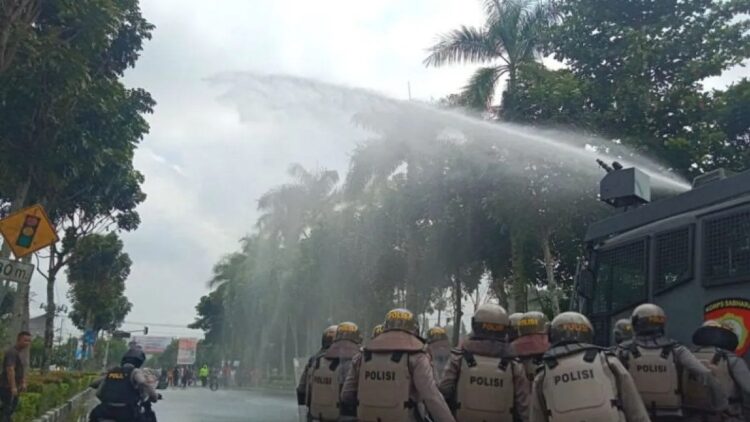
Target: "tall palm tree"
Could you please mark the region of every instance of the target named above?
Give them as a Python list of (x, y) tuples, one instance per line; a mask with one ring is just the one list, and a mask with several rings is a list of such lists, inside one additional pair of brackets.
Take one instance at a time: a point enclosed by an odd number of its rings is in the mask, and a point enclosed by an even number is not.
[(461, 92), (462, 100), (469, 106), (484, 109), (491, 104), (499, 80), (504, 74), (508, 76), (507, 90), (512, 93), (515, 89), (519, 65), (540, 59), (538, 51), (542, 31), (553, 19), (552, 5), (546, 0), (483, 0), (486, 17), (484, 25), (480, 27), (463, 26), (440, 36), (438, 42), (428, 50), (430, 55), (424, 60), (425, 66), (439, 66), (456, 63), (481, 63), (490, 65), (478, 69)]

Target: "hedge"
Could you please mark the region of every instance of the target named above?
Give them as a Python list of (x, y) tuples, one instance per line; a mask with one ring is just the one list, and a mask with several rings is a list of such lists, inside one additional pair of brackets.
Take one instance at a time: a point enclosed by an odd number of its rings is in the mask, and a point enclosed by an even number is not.
[(52, 372), (45, 375), (33, 373), (27, 377), (28, 390), (20, 395), (19, 404), (13, 418), (13, 422), (29, 422), (50, 410), (63, 404), (77, 394), (85, 390), (97, 375), (89, 373), (67, 372)]

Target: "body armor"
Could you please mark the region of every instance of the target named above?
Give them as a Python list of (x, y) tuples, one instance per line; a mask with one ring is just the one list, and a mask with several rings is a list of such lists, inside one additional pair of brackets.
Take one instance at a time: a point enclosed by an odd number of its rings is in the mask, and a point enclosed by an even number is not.
[(338, 420), (339, 416), (339, 401), (340, 385), (339, 381), (340, 361), (338, 358), (330, 359), (321, 356), (317, 359), (313, 368), (311, 379), (310, 398), (310, 416), (315, 420), (326, 422), (334, 422)]
[(133, 384), (131, 380), (132, 373), (135, 368), (131, 366), (118, 367), (111, 370), (106, 374), (99, 396), (100, 399), (103, 404), (114, 404), (125, 405), (128, 407), (135, 407), (140, 401), (140, 393)]
[(461, 372), (457, 381), (456, 392), (456, 420), (463, 422), (506, 421), (513, 422), (514, 391), (514, 383), (511, 362), (510, 358), (500, 358), (476, 355), (464, 350), (462, 354)]
[(544, 356), (542, 389), (550, 421), (558, 422), (607, 421), (625, 422), (626, 418), (621, 408), (615, 376), (608, 363), (605, 353), (599, 348), (582, 344), (572, 344), (553, 348)]
[[(713, 347), (706, 347), (695, 350), (694, 354), (698, 360), (711, 371), (712, 375), (716, 378), (729, 400), (730, 404), (735, 404), (741, 402), (741, 395), (734, 381), (730, 372), (728, 360), (726, 352)], [(713, 413), (711, 399), (707, 388), (693, 375), (686, 372), (683, 375), (683, 388), (686, 408), (700, 412)]]
[(620, 359), (626, 366), (633, 379), (647, 409), (653, 414), (662, 411), (679, 413), (682, 405), (679, 370), (673, 352), (674, 343), (667, 339), (660, 339), (655, 342), (653, 347), (644, 347), (636, 342), (627, 342), (622, 345)]

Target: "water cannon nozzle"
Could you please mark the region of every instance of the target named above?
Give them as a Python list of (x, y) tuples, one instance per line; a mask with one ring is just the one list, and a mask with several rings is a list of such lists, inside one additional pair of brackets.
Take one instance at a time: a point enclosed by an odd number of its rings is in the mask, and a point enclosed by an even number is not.
[(605, 172), (610, 173), (615, 170), (612, 167), (600, 159), (596, 159), (596, 161), (601, 168), (605, 170)]

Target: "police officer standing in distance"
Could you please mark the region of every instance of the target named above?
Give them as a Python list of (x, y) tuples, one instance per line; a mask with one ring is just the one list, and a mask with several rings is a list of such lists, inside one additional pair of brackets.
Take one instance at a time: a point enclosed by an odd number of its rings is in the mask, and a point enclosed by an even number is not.
[(351, 365), (352, 358), (359, 353), (359, 349), (362, 339), (358, 326), (351, 322), (343, 322), (338, 325), (334, 342), (323, 355), (317, 358), (311, 369), (312, 373), (310, 391), (310, 416), (313, 421), (326, 422), (338, 422), (340, 415), (340, 392)]
[(633, 331), (631, 321), (628, 319), (619, 319), (615, 324), (613, 330), (613, 337), (615, 344), (614, 349), (623, 342), (631, 340), (633, 337)]
[(549, 321), (543, 313), (538, 311), (531, 311), (524, 313), (518, 321), (518, 338), (512, 342), (513, 353), (518, 357), (523, 365), (526, 375), (529, 381), (529, 388), (531, 388), (537, 369), (541, 364), (542, 355), (550, 348), (548, 330)]
[(308, 420), (309, 395), (310, 383), (310, 378), (312, 374), (311, 368), (315, 361), (326, 352), (333, 342), (337, 331), (337, 325), (332, 325), (325, 329), (322, 335), (321, 348), (318, 352), (309, 359), (301, 375), (296, 391), (299, 410), (300, 421)]
[(712, 411), (710, 397), (706, 388), (698, 379), (690, 374), (684, 374), (683, 378), (685, 397), (685, 405), (688, 415), (687, 420), (693, 422), (740, 422), (750, 419), (750, 414), (745, 413), (744, 405), (750, 407), (750, 403), (743, 403), (743, 395), (750, 398), (750, 371), (745, 361), (734, 354), (739, 342), (738, 337), (732, 329), (715, 320), (709, 320), (704, 323), (702, 327), (698, 328), (693, 335), (692, 341), (696, 346), (692, 353), (709, 369), (719, 382), (728, 398), (730, 408), (721, 415)]
[(97, 422), (103, 420), (112, 420), (118, 422), (126, 422), (155, 420), (154, 416), (141, 413), (141, 405), (146, 399), (154, 403), (161, 397), (148, 382), (146, 377), (140, 368), (145, 360), (145, 354), (139, 347), (133, 347), (126, 352), (121, 361), (121, 366), (109, 370), (103, 378), (93, 382), (90, 387), (98, 389), (96, 394), (101, 403), (92, 410), (89, 417), (89, 422)]
[(427, 338), (427, 350), (430, 355), (435, 373), (438, 383), (442, 379), (451, 354), (451, 345), (446, 330), (441, 327), (433, 327), (428, 331)]
[(587, 317), (575, 312), (564, 312), (552, 320), (550, 331), (551, 349), (543, 355), (543, 363), (534, 381), (531, 401), (530, 422), (646, 422), (650, 420), (646, 410), (630, 375), (614, 355), (599, 347), (592, 345), (593, 337), (593, 327)]
[(369, 342), (362, 352), (353, 359), (352, 367), (341, 392), (342, 416), (356, 416), (359, 422), (413, 422), (423, 420), (417, 411), (417, 405), (422, 402), (434, 422), (453, 422), (454, 418), (438, 389), (429, 356), (425, 350), (424, 341), (418, 336), (419, 330), (417, 319), (411, 311), (404, 309), (394, 309), (387, 313), (384, 325), (384, 332)]
[(662, 308), (653, 304), (642, 304), (633, 310), (631, 322), (636, 337), (619, 345), (618, 352), (621, 361), (628, 369), (648, 411), (655, 421), (683, 421), (683, 391), (680, 373), (685, 372), (696, 378), (702, 384), (708, 387), (711, 397), (711, 406), (714, 411), (721, 412), (728, 408), (727, 398), (718, 382), (707, 368), (685, 347), (665, 336), (666, 316)]
[(457, 422), (483, 422), (487, 421), (510, 422), (518, 420), (528, 421), (529, 384), (522, 365), (513, 358), (507, 339), (510, 321), (504, 308), (496, 304), (484, 304), (479, 306), (472, 319), (472, 332), (461, 348), (454, 351), (444, 377), (439, 386), (441, 392), (452, 405)]

